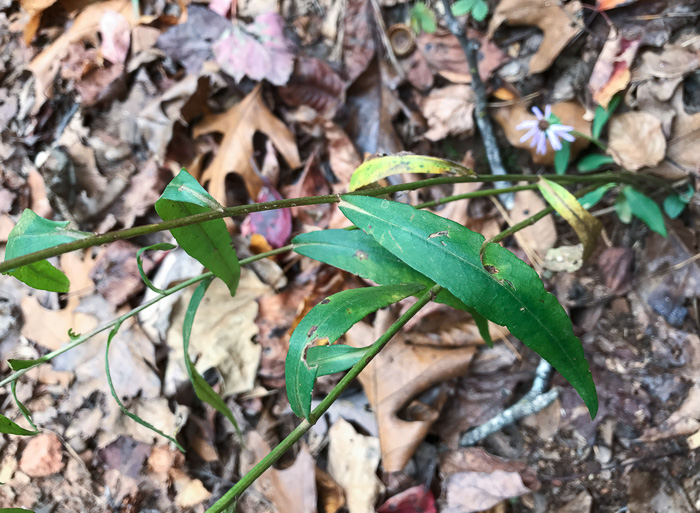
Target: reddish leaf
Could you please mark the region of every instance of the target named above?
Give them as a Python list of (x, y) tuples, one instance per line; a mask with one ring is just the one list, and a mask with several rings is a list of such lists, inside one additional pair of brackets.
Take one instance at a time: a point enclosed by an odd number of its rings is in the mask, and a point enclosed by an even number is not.
[[(241, 231), (244, 236), (250, 235), (256, 233), (263, 235), (270, 245), (274, 248), (278, 248), (284, 245), (291, 235), (291, 213), (289, 208), (285, 208), (268, 211), (250, 213), (241, 226)], [(268, 185), (264, 185), (261, 189), (256, 202), (264, 202), (284, 199), (274, 188)]]
[(344, 83), (328, 64), (318, 59), (310, 57), (302, 57), (297, 62), (292, 76), (287, 86), (279, 89), (279, 93), (284, 101), (291, 106), (307, 105), (322, 113), (327, 114), (332, 117), (340, 103), (344, 101)]
[(437, 513), (435, 501), (434, 497), (431, 491), (423, 486), (415, 486), (400, 493), (389, 499), (378, 508), (377, 513)]
[(636, 2), (638, 0), (599, 0), (596, 5), (598, 11), (604, 11), (612, 9), (629, 5)]

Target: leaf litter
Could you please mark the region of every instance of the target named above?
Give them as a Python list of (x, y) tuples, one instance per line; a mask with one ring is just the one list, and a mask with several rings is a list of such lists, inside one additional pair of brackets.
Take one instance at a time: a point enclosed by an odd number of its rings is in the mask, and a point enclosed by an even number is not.
[[(4, 164), (0, 194), (0, 235), (7, 234), (27, 206), (48, 218), (71, 220), (79, 230), (100, 232), (157, 222), (152, 206), (170, 179), (186, 166), (222, 205), (347, 191), (353, 171), (370, 155), (406, 151), (449, 158), (485, 174), (485, 152), (472, 124), (473, 81), (459, 42), (439, 20), (436, 33), (410, 32), (407, 2), (365, 0), (279, 3), (219, 1), (187, 5), (142, 4), (138, 17), (129, 1), (111, 0), (92, 3), (47, 0), (0, 4), (0, 151)], [(471, 316), (439, 307), (426, 309), (373, 363), (351, 395), (320, 420), (314, 435), (262, 478), (240, 504), (247, 511), (359, 512), (420, 506), (429, 511), (583, 511), (653, 506), (683, 512), (700, 497), (694, 448), (700, 446), (698, 419), (697, 259), (697, 198), (693, 196), (665, 239), (636, 224), (623, 225), (606, 213), (615, 191), (608, 191), (598, 208), (610, 247), (598, 245), (585, 263), (574, 230), (553, 214), (504, 243), (537, 267), (570, 313), (588, 355), (601, 400), (601, 415), (592, 423), (576, 395), (555, 376), (561, 397), (550, 407), (484, 442), (488, 451), (458, 448), (459, 436), (512, 404), (529, 384), (537, 362), (518, 341), (492, 327), (493, 349), (484, 348)], [(104, 377), (104, 336), (25, 374), (16, 391), (45, 433), (23, 445), (8, 437), (0, 438), (0, 507), (41, 508), (43, 497), (53, 494), (58, 511), (153, 509), (161, 511), (201, 511), (296, 424), (283, 393), (283, 366), (290, 330), (315, 303), (333, 292), (366, 284), (360, 279), (289, 253), (258, 262), (245, 271), (236, 297), (212, 287), (197, 316), (190, 351), (198, 369), (225, 399), (246, 431), (246, 449), (238, 446), (232, 426), (193, 398), (182, 362), (181, 317), (188, 293), (176, 295), (121, 329), (109, 354), (116, 391), (129, 408), (193, 449), (184, 456), (123, 415), (110, 397)], [(622, 100), (602, 133), (614, 162), (631, 171), (694, 183), (699, 171), (698, 39), (692, 30), (693, 6), (689, 0), (666, 5), (614, 0), (597, 2), (593, 12), (580, 4), (500, 0), (483, 23), (468, 22), (467, 36), (479, 42), (478, 69), (488, 87), (501, 150), (508, 150), (508, 170), (550, 173), (555, 151), (539, 156), (514, 127), (531, 118), (530, 107), (550, 103), (559, 122), (589, 136), (596, 107)], [(54, 262), (72, 279), (69, 294), (40, 293), (0, 277), (0, 372), (8, 374), (7, 358), (36, 358), (67, 343), (69, 329), (82, 334), (148, 299), (133, 264), (134, 249), (168, 239), (164, 234), (62, 257)], [(335, 205), (276, 211), (227, 224), (241, 258), (263, 247), (280, 247), (298, 233), (348, 225)], [(507, 218), (485, 198), (436, 206), (437, 213), (491, 236), (544, 206), (533, 191), (520, 191)], [(148, 256), (146, 272), (163, 288), (201, 272), (201, 267), (176, 251)], [(381, 311), (347, 335), (345, 342), (367, 346), (392, 312)], [(572, 145), (567, 172), (572, 173), (577, 159), (598, 151), (580, 137)], [(408, 194), (401, 201), (438, 199), (451, 193), (447, 188)], [(321, 378), (313, 405), (337, 382), (337, 375)], [(3, 388), (4, 415), (25, 422)], [(409, 40), (408, 50), (382, 37), (400, 33)], [(418, 178), (419, 174), (382, 177), (381, 185)], [(458, 184), (451, 194), (477, 191), (473, 184)], [(443, 443), (452, 449), (446, 456), (436, 452)], [(665, 192), (649, 191), (660, 204)]]

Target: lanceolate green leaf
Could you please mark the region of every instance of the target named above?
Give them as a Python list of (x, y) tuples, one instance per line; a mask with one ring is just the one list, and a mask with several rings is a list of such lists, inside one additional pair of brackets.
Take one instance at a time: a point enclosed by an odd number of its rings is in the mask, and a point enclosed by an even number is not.
[[(293, 239), (294, 250), (298, 253), (352, 273), (381, 285), (408, 283), (423, 283), (427, 289), (433, 286), (434, 282), (402, 261), (384, 248), (369, 235), (360, 230), (351, 230), (333, 229), (300, 234)], [(474, 318), (481, 335), (488, 344), (492, 345), (487, 320), (472, 308), (467, 306), (447, 290), (443, 290), (436, 296), (435, 301), (471, 313)]]
[(28, 436), (35, 435), (39, 432), (35, 431), (31, 431), (23, 428), (14, 422), (10, 419), (0, 414), (0, 433), (19, 435)]
[[(171, 232), (181, 247), (191, 256), (196, 259), (226, 283), (232, 295), (236, 292), (240, 276), (240, 266), (230, 236), (222, 219), (216, 219), (193, 225), (172, 229)], [(163, 220), (171, 220), (214, 210), (223, 209), (184, 168), (168, 185), (155, 206), (157, 212)]]
[[(9, 234), (6, 248), (5, 259), (7, 260), (90, 236), (91, 234), (67, 228), (69, 221), (60, 222), (44, 219), (29, 209), (25, 209), (17, 223)], [(56, 292), (67, 292), (69, 288), (69, 281), (66, 276), (47, 261), (38, 262), (20, 267), (7, 272), (21, 281), (34, 288)]]
[(378, 181), (389, 176), (404, 173), (455, 174), (467, 176), (477, 176), (472, 170), (449, 160), (410, 154), (398, 154), (396, 155), (374, 158), (366, 161), (354, 171), (349, 184), (349, 191), (353, 191), (362, 187)]
[(214, 278), (209, 278), (202, 281), (195, 290), (192, 296), (184, 317), (183, 326), (183, 342), (185, 365), (191, 382), (198, 398), (210, 405), (229, 419), (241, 437), (241, 433), (233, 414), (224, 401), (212, 388), (196, 369), (189, 355), (189, 342), (195, 315), (207, 289)]
[(344, 371), (349, 369), (358, 362), (367, 351), (368, 347), (358, 348), (341, 344), (335, 344), (331, 345), (314, 346), (307, 348), (306, 361), (310, 368), (317, 367), (317, 377)]
[(571, 322), (564, 310), (553, 295), (547, 293), (536, 272), (511, 252), (497, 244), (486, 244), (482, 262), (478, 256), (485, 237), (447, 219), (396, 202), (361, 196), (344, 196), (339, 208), (354, 224), (374, 237), (381, 245), (415, 269), (449, 290), (467, 305), (472, 307), (488, 319), (507, 328), (514, 335), (552, 364), (577, 390), (588, 407), (591, 416), (595, 416), (598, 407), (596, 391), (580, 341), (573, 333)]
[(627, 200), (631, 213), (642, 220), (650, 229), (665, 237), (667, 233), (661, 210), (655, 202), (647, 196), (629, 186), (625, 186), (622, 190), (624, 196)]
[(15, 402), (18, 408), (23, 415), (34, 431), (38, 432), (38, 428), (34, 423), (32, 418), (31, 413), (25, 405), (21, 402), (17, 396), (16, 391), (17, 380), (15, 379), (11, 384), (11, 392), (13, 396)]
[(590, 154), (585, 156), (580, 159), (577, 165), (579, 172), (586, 173), (594, 171), (600, 168), (605, 165), (614, 164), (614, 160), (612, 156), (600, 154)]
[(417, 293), (425, 288), (422, 284), (415, 284), (392, 285), (346, 290), (328, 297), (315, 306), (301, 321), (292, 333), (285, 365), (285, 377), (287, 393), (293, 413), (301, 417), (309, 418), (311, 411), (312, 390), (318, 373), (318, 365), (313, 365), (308, 361), (307, 352), (312, 344), (318, 341), (327, 344), (332, 344), (349, 329), (368, 314), (388, 305)]

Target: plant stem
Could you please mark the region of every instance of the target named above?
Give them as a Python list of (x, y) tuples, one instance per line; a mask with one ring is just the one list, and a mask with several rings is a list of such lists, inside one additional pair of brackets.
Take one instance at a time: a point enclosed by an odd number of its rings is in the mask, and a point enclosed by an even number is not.
[(579, 137), (587, 140), (597, 146), (604, 151), (607, 152), (608, 148), (603, 142), (596, 138), (585, 134), (576, 130), (572, 130), (570, 133), (575, 137)]
[[(0, 263), (0, 274), (19, 267), (73, 251), (140, 236), (217, 219), (282, 208), (340, 202), (339, 195), (325, 195), (272, 201), (248, 205), (225, 208), (185, 217), (178, 219), (95, 235), (28, 254)], [(459, 183), (496, 182), (503, 180), (517, 180), (531, 182), (537, 181), (540, 176), (528, 175), (514, 175), (492, 176), (487, 175), (477, 177), (463, 176), (440, 177), (364, 191), (357, 191), (347, 194), (354, 195), (378, 196), (438, 185)], [(546, 178), (559, 183), (584, 183), (613, 182), (636, 183), (645, 179), (643, 175), (610, 172), (593, 175), (541, 175)]]
[[(156, 303), (162, 299), (191, 285), (213, 276), (213, 272), (208, 272), (203, 274), (189, 279), (181, 283), (163, 291), (163, 293), (107, 323), (95, 328), (89, 332), (73, 339), (62, 347), (34, 360), (35, 363), (30, 366), (16, 371), (0, 381), (0, 387), (8, 384), (16, 380), (31, 369), (41, 364), (49, 361), (55, 357), (80, 345), (99, 333), (110, 329)], [(255, 255), (240, 261), (240, 265), (245, 265), (272, 255), (288, 251), (291, 247), (286, 247)]]
[(244, 491), (269, 468), (310, 429), (335, 401), (348, 386), (383, 348), (389, 341), (419, 310), (434, 298), (443, 289), (439, 285), (435, 285), (425, 293), (379, 337), (363, 356), (348, 372), (330, 393), (326, 396), (312, 413), (309, 419), (304, 419), (289, 435), (242, 478), (206, 511), (206, 513), (221, 513), (239, 498)]

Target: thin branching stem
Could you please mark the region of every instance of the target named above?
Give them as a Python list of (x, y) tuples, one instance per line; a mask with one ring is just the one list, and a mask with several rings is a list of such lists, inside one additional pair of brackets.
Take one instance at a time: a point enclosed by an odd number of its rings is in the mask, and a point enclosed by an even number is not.
[(389, 341), (419, 310), (433, 299), (442, 289), (439, 285), (435, 285), (420, 296), (421, 297), (382, 334), (363, 356), (347, 373), (311, 414), (310, 418), (304, 420), (277, 446), (254, 467), (234, 486), (208, 509), (205, 513), (222, 513), (241, 496), (246, 489), (268, 469), (308, 431), (330, 407), (347, 387), (364, 369)]

